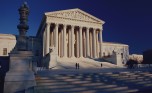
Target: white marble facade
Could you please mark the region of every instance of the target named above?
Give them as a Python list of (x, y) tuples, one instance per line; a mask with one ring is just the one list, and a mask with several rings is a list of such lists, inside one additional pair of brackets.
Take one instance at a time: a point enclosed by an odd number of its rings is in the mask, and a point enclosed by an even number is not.
[(9, 54), (14, 48), (16, 44), (16, 36), (15, 35), (7, 34), (0, 34), (0, 56), (8, 56), (8, 52)]
[[(7, 34), (0, 34), (0, 56), (9, 56), (9, 53), (14, 50), (15, 50), (16, 42), (18, 36), (17, 35)], [(35, 55), (33, 60), (37, 62), (39, 61), (40, 63), (41, 56), (40, 58), (41, 51), (40, 53), (41, 49), (40, 51), (41, 46), (39, 40), (39, 39), (34, 36), (29, 36), (27, 40), (28, 40), (28, 45), (27, 43), (28, 49), (28, 50), (32, 50), (33, 54)]]
[[(52, 12), (48, 12), (43, 16), (42, 21), (39, 27), (39, 29), (36, 35), (36, 37), (29, 37), (28, 42), (28, 48), (31, 50), (42, 60), (46, 55), (51, 53), (52, 51), (56, 53), (57, 58), (103, 58), (104, 56), (111, 55), (115, 50), (115, 52), (119, 52), (123, 55), (123, 59), (128, 58), (129, 54), (129, 49), (128, 45), (123, 44), (103, 42), (102, 38), (103, 26), (105, 22), (83, 11), (79, 9), (68, 9), (70, 10), (65, 10)], [(13, 38), (13, 42), (11, 39), (6, 38), (5, 39), (3, 34), (1, 34), (0, 37), (0, 41), (4, 42), (2, 43), (4, 44), (0, 43), (0, 56), (4, 56), (3, 54), (3, 50), (4, 48), (8, 48), (7, 54), (8, 53), (9, 53), (16, 43), (16, 40), (14, 35), (10, 36), (11, 35), (4, 36)]]
[(131, 54), (130, 56), (129, 54), (129, 59), (132, 60), (134, 60), (138, 62), (139, 63), (143, 62), (143, 55), (139, 54)]
[(43, 57), (50, 53), (50, 49), (56, 52), (57, 59), (60, 58), (94, 58), (101, 58), (108, 53), (112, 54), (113, 51), (118, 52), (116, 53), (120, 52), (123, 57), (121, 62), (126, 62), (129, 56), (128, 45), (115, 43), (111, 44), (107, 43), (104, 43), (102, 39), (103, 25), (105, 22), (83, 11), (79, 9), (70, 9), (68, 10), (64, 10), (60, 11), (50, 12), (45, 13), (44, 17), (43, 18), (37, 34), (37, 37), (40, 37), (43, 45), (42, 47), (43, 51)]
[[(120, 59), (119, 62), (122, 62), (118, 64), (124, 65), (122, 64), (124, 64), (128, 61), (129, 57), (129, 46), (125, 44), (116, 43), (110, 42), (103, 42), (102, 46), (103, 45), (102, 47), (103, 51), (102, 50), (103, 57), (102, 55), (103, 58), (108, 60), (109, 61), (115, 60), (114, 59), (116, 58), (113, 59), (113, 57), (116, 53), (116, 55), (120, 55)], [(112, 63), (117, 63), (117, 62), (112, 61), (114, 62)]]
[(67, 10), (52, 12), (45, 13), (45, 15), (43, 18), (41, 25), (37, 34), (37, 36), (41, 37), (43, 40), (43, 56), (44, 56), (49, 53), (49, 48), (56, 49), (52, 51), (57, 51), (58, 57), (64, 57), (69, 58), (74, 57), (78, 58), (81, 57), (85, 57), (98, 58), (102, 56), (102, 43), (99, 42), (102, 42), (102, 26), (104, 23), (105, 22), (101, 20), (79, 9), (69, 9), (71, 10)]

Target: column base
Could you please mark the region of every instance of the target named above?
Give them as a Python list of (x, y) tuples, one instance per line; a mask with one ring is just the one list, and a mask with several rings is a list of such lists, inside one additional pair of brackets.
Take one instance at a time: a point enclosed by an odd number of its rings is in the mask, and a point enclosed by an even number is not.
[(62, 58), (69, 58), (67, 56), (63, 56)]
[(83, 55), (82, 57), (78, 57), (80, 58), (84, 58)]
[(94, 57), (92, 58), (96, 58), (98, 57)]
[(75, 56), (71, 56), (73, 57), (69, 57), (72, 58), (77, 58)]

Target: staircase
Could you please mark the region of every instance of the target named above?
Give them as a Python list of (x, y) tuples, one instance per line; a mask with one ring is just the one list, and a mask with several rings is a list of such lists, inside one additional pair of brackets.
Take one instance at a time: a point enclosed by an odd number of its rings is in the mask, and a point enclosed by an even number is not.
[(52, 68), (55, 69), (75, 69), (75, 64), (78, 63), (80, 64), (81, 69), (90, 69), (91, 68), (92, 69), (97, 68), (101, 68), (101, 64), (102, 64), (102, 68), (118, 68), (118, 66), (114, 64), (111, 64), (111, 63), (99, 60), (87, 58), (59, 58), (56, 63), (57, 64), (56, 67)]
[[(145, 90), (147, 90), (152, 89), (152, 72), (150, 71), (132, 71), (114, 72), (106, 72), (94, 73), (90, 73), (89, 71), (86, 73), (73, 73), (75, 72), (69, 74), (68, 72), (63, 74), (61, 70), (60, 73), (52, 73), (51, 70), (46, 73), (44, 70), (43, 74), (41, 74), (39, 73), (36, 77), (37, 86), (35, 88), (35, 93), (137, 93), (135, 92), (142, 93), (152, 93)], [(72, 69), (71, 73), (73, 71)]]

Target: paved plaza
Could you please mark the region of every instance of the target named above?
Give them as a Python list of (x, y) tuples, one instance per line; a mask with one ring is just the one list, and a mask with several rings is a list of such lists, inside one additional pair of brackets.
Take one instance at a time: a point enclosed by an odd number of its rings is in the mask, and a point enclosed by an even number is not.
[(149, 93), (144, 91), (146, 91), (150, 90), (152, 87), (152, 69), (136, 69), (114, 68), (112, 69), (104, 68), (102, 69), (83, 69), (75, 70), (77, 69), (61, 70), (48, 70), (38, 71), (38, 73), (36, 77), (37, 85), (35, 88), (35, 92), (38, 93)]

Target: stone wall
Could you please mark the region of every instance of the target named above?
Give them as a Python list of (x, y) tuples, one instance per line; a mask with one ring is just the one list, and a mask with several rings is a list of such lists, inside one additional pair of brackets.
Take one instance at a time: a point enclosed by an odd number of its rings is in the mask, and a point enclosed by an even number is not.
[(102, 48), (103, 51), (102, 52), (103, 57), (106, 58), (110, 58), (111, 60), (110, 56), (111, 58), (114, 54), (115, 53), (119, 54), (121, 58), (123, 64), (125, 64), (129, 58), (129, 46), (128, 45), (116, 43), (104, 42)]
[[(8, 34), (0, 34), (0, 56), (8, 56), (11, 51), (15, 48), (16, 44), (17, 36), (16, 35)], [(34, 51), (33, 52), (35, 56), (39, 56), (41, 52), (40, 47), (41, 49), (41, 43), (40, 45), (39, 39), (33, 36), (30, 36), (27, 41), (28, 41), (28, 50)], [(6, 48), (7, 48), (7, 54), (5, 55), (3, 55), (3, 49)]]
[[(16, 36), (15, 35), (7, 34), (0, 34), (0, 56), (4, 56), (8, 56), (8, 52), (9, 54), (12, 50), (12, 48), (13, 50), (16, 44)], [(6, 55), (3, 54), (3, 49), (6, 48), (7, 48), (7, 51)]]
[(139, 63), (142, 63), (143, 59), (143, 55), (139, 54), (131, 54), (133, 55), (129, 55), (129, 59), (136, 61)]

